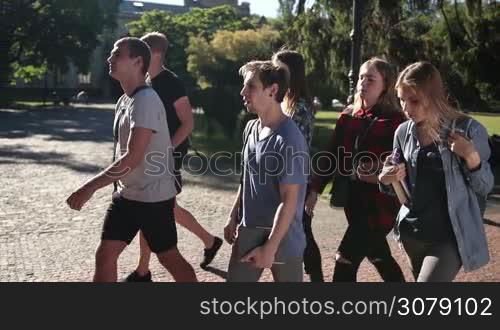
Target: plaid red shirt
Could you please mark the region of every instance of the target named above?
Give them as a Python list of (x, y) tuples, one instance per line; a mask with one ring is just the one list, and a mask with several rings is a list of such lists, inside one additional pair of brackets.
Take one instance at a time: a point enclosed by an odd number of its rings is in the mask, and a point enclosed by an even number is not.
[[(337, 122), (333, 134), (333, 138), (327, 151), (336, 157), (334, 159), (330, 158), (338, 168), (339, 172), (343, 175), (353, 174), (353, 157), (348, 154), (354, 152), (354, 145), (356, 136), (360, 136), (356, 159), (362, 155), (370, 156), (371, 160), (379, 159), (382, 163), (392, 151), (394, 134), (398, 126), (406, 120), (404, 113), (397, 111), (384, 111), (381, 106), (377, 105), (367, 110), (360, 109), (352, 114), (351, 108), (344, 110)], [(367, 221), (370, 227), (390, 231), (394, 224), (396, 216), (400, 206), (396, 198), (380, 192), (378, 185), (355, 181), (353, 192), (350, 197), (345, 211), (348, 222)], [(326, 174), (319, 173), (316, 169), (312, 179), (311, 188), (316, 191), (322, 192), (327, 184), (333, 178), (333, 172)], [(367, 132), (370, 121), (376, 119)], [(318, 165), (324, 170), (324, 161)], [(361, 216), (365, 219), (356, 219)]]

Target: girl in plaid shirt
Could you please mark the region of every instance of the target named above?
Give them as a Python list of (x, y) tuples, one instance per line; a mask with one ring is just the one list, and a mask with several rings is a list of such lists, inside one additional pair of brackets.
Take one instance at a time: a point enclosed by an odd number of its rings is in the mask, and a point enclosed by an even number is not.
[[(361, 65), (354, 103), (342, 113), (336, 124), (331, 145), (328, 151), (337, 167), (338, 174), (352, 177), (347, 204), (344, 208), (348, 226), (337, 252), (333, 280), (355, 282), (358, 269), (365, 256), (374, 265), (384, 281), (404, 281), (403, 273), (391, 253), (386, 237), (393, 227), (399, 206), (398, 201), (393, 197), (379, 192), (377, 175), (387, 155), (391, 153), (394, 133), (397, 127), (406, 119), (399, 107), (395, 96), (394, 87), (396, 74), (389, 63), (379, 58), (373, 58)], [(306, 210), (313, 210), (317, 200), (317, 194), (321, 193), (335, 171), (328, 175), (315, 174), (312, 179), (311, 192), (306, 202)], [(356, 149), (357, 154), (356, 160), (361, 155), (365, 156), (357, 167), (348, 155)], [(358, 136), (359, 145), (355, 148), (354, 144)]]

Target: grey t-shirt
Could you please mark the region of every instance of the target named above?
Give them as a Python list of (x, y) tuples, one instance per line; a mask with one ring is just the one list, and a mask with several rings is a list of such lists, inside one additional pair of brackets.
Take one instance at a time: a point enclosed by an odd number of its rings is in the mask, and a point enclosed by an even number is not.
[(272, 228), (277, 209), (281, 202), (279, 184), (301, 184), (296, 209), (296, 213), (287, 233), (282, 242), (280, 248), (282, 255), (287, 256), (302, 256), (305, 245), (305, 236), (302, 221), (307, 180), (309, 168), (309, 157), (307, 144), (303, 135), (291, 118), (286, 118), (271, 134), (259, 141), (258, 136), (258, 130), (260, 123), (254, 124), (249, 134), (248, 139), (243, 151), (243, 163), (244, 167), (242, 201), (242, 225), (251, 228)]
[(114, 127), (118, 124), (118, 142), (115, 152), (116, 158), (126, 153), (129, 137), (134, 127), (148, 128), (153, 131), (150, 143), (147, 147), (143, 161), (139, 165), (118, 181), (118, 193), (127, 199), (143, 202), (156, 202), (163, 201), (173, 198), (177, 193), (174, 183), (172, 146), (169, 133), (164, 107), (160, 98), (152, 88), (144, 88), (131, 97), (125, 94), (118, 100), (116, 108)]

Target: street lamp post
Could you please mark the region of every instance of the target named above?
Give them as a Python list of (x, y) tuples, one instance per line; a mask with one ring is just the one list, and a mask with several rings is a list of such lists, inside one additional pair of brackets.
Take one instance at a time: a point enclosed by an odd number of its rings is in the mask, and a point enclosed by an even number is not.
[(356, 89), (356, 87), (361, 59), (361, 52), (362, 30), (362, 14), (364, 2), (366, 0), (353, 0), (353, 28), (350, 35), (351, 41), (351, 59), (349, 75), (349, 93), (348, 104), (351, 104), (354, 100), (354, 96)]
[[(8, 78), (9, 80), (10, 63), (9, 59), (10, 47), (12, 43), (12, 34), (15, 29), (11, 18), (14, 11), (14, 6), (13, 2), (4, 0), (0, 0), (0, 69), (0, 89), (7, 86)], [(0, 100), (0, 104), (6, 102), (7, 95), (5, 91), (1, 90), (0, 93), (3, 96)]]

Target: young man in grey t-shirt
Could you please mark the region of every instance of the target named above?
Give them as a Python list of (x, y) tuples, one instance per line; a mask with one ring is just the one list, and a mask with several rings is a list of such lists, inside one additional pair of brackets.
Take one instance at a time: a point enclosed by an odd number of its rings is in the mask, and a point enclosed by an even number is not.
[[(157, 93), (165, 107), (171, 142), (174, 148), (174, 161), (176, 185), (180, 194), (182, 187), (182, 179), (181, 170), (183, 159), (188, 151), (189, 137), (194, 127), (194, 119), (190, 102), (182, 81), (172, 72), (166, 68), (164, 62), (170, 42), (164, 34), (157, 32), (151, 32), (140, 38), (149, 45), (151, 50), (151, 59), (148, 71), (150, 84)], [(221, 247), (223, 241), (206, 230), (190, 211), (181, 206), (176, 199), (174, 210), (175, 221), (198, 237), (205, 245), (203, 261), (199, 264), (203, 269), (210, 264)], [(125, 282), (152, 282), (152, 274), (149, 268), (151, 251), (142, 234), (140, 234), (140, 256), (137, 268), (126, 277)]]
[(174, 183), (172, 150), (165, 112), (162, 102), (154, 90), (146, 86), (145, 75), (151, 57), (149, 46), (137, 38), (123, 38), (116, 42), (108, 60), (110, 67), (110, 75), (119, 81), (125, 93), (117, 102), (114, 127), (116, 146), (114, 152), (116, 160), (105, 170), (84, 184), (66, 200), (71, 209), (79, 210), (91, 197), (95, 191), (115, 182), (117, 188), (106, 214), (102, 230), (101, 241), (96, 253), (96, 265), (94, 281), (117, 281), (117, 261), (120, 254), (132, 240), (139, 230), (142, 231), (152, 251), (156, 253), (160, 262), (172, 275), (176, 281), (196, 281), (196, 276), (193, 269), (180, 254), (177, 248), (177, 236), (173, 211), (177, 192)]
[(259, 118), (248, 123), (245, 132), (243, 152), (243, 180), (231, 212), (229, 220), (224, 230), (225, 238), (233, 247), (227, 277), (227, 281), (258, 281), (264, 268), (270, 268), (275, 281), (284, 282), (299, 282), (303, 280), (302, 265), (305, 237), (302, 220), (309, 164), (308, 147), (302, 134), (294, 122), (282, 112), (280, 105), (288, 88), (288, 74), (283, 68), (275, 66), (269, 61), (256, 61), (245, 64), (239, 71), (244, 78), (244, 86), (241, 93), (248, 111), (256, 113)]

